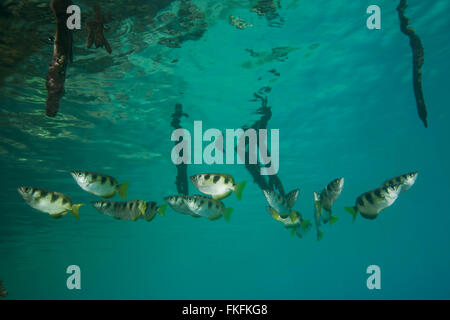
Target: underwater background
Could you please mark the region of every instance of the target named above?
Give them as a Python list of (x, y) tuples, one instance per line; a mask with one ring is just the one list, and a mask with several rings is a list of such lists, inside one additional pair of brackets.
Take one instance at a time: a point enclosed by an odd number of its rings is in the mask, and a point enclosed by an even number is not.
[[(45, 117), (45, 80), (54, 45), (47, 38), (54, 34), (55, 22), (47, 1), (5, 1), (1, 16), (0, 95), (0, 278), (8, 292), (6, 299), (450, 299), (450, 219), (449, 210), (450, 176), (448, 76), (450, 72), (449, 2), (409, 0), (406, 15), (424, 45), (423, 88), (428, 109), (428, 128), (424, 127), (417, 114), (412, 82), (411, 50), (408, 37), (400, 32), (396, 1), (281, 0), (269, 13), (254, 12), (256, 0), (97, 1), (110, 18), (105, 34), (113, 51), (110, 55), (102, 48), (86, 49), (85, 19), (92, 14), (91, 1), (75, 1), (82, 13), (82, 29), (74, 32), (74, 63), (68, 66), (65, 90), (57, 117)], [(322, 190), (329, 181), (344, 176), (345, 186), (332, 212), (340, 218), (333, 226), (324, 225), (324, 238), (318, 243), (314, 229), (302, 239), (293, 236), (267, 213), (265, 197), (243, 165), (189, 165), (186, 173), (220, 172), (232, 174), (237, 182), (248, 181), (241, 202), (233, 195), (223, 201), (234, 210), (230, 221), (194, 219), (168, 208), (164, 217), (158, 216), (152, 221), (119, 221), (98, 212), (88, 203), (101, 199), (82, 190), (69, 174), (72, 169), (101, 172), (130, 183), (127, 200), (143, 199), (163, 204), (165, 196), (177, 194), (175, 182), (177, 171), (170, 157), (173, 146), (171, 117), (178, 102), (189, 117), (182, 118), (181, 125), (193, 133), (193, 120), (201, 120), (204, 128), (239, 129), (258, 120), (261, 104), (253, 93), (265, 96), (273, 113), (267, 129), (280, 129), (280, 168), (278, 174), (286, 191), (301, 189), (295, 208), (313, 222), (313, 192)], [(375, 188), (389, 178), (412, 171), (420, 172), (415, 185), (373, 221), (358, 217), (354, 223), (343, 207), (353, 206), (359, 194)], [(74, 203), (84, 203), (78, 221), (70, 215), (57, 220), (26, 205), (16, 188), (26, 185), (69, 194)], [(373, 3), (381, 7), (381, 30), (368, 30), (366, 8)], [(66, 269), (70, 264), (81, 267), (81, 290), (68, 290)], [(381, 268), (381, 290), (368, 290), (366, 268), (374, 264)], [(245, 22), (237, 27), (231, 23), (231, 15)], [(199, 193), (189, 182), (189, 193)]]

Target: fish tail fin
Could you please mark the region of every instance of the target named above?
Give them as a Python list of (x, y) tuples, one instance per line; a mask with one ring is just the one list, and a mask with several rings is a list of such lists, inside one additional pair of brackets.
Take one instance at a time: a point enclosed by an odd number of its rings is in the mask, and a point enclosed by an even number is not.
[(331, 216), (330, 220), (329, 221), (330, 225), (333, 225), (338, 219), (338, 217), (336, 216)]
[(70, 210), (73, 216), (78, 220), (79, 218), (79, 208), (85, 204), (75, 204), (73, 205), (72, 206), (71, 210)]
[(323, 230), (318, 230), (317, 235), (317, 241), (320, 242), (322, 240), (324, 232)]
[(225, 211), (224, 217), (226, 221), (230, 221), (232, 212), (233, 212), (233, 208), (226, 208)]
[(120, 196), (125, 200), (126, 200), (127, 191), (129, 184), (128, 182), (124, 182), (124, 183), (118, 186), (118, 191), (117, 191)]
[(303, 220), (300, 225), (300, 226), (304, 232), (308, 231), (310, 229), (312, 224), (311, 224), (310, 220)]
[(162, 204), (164, 205), (159, 206), (157, 210), (157, 212), (158, 212), (160, 216), (164, 216), (165, 215), (166, 207), (167, 209), (167, 204)]
[(357, 215), (357, 211), (356, 207), (345, 207), (344, 209), (348, 212), (353, 216), (353, 223), (356, 219)]
[(238, 200), (241, 200), (242, 198), (242, 192), (243, 190), (246, 185), (246, 181), (239, 183), (235, 185), (234, 190), (234, 192)]

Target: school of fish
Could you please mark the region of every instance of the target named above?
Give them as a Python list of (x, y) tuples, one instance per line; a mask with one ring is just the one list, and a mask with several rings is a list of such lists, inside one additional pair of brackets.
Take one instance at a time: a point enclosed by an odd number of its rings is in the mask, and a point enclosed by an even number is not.
[[(216, 220), (222, 218), (228, 222), (231, 218), (234, 208), (226, 207), (222, 200), (234, 193), (238, 200), (242, 200), (242, 194), (247, 182), (236, 183), (232, 175), (220, 173), (204, 173), (191, 176), (190, 180), (196, 189), (205, 195), (171, 195), (164, 198), (165, 203), (159, 205), (153, 201), (137, 200), (125, 201), (127, 197), (128, 181), (120, 184), (115, 178), (104, 174), (85, 171), (71, 171), (70, 173), (81, 189), (93, 195), (107, 199), (119, 195), (124, 201), (100, 200), (91, 202), (92, 206), (99, 212), (114, 219), (131, 221), (144, 220), (148, 222), (152, 221), (157, 215), (164, 216), (168, 205), (175, 212), (197, 218), (205, 218), (209, 220)], [(381, 212), (393, 205), (401, 193), (407, 191), (414, 185), (419, 172), (411, 172), (384, 181), (380, 186), (357, 197), (354, 205), (343, 208), (352, 215), (354, 223), (359, 213), (365, 219), (373, 220), (377, 218)], [(270, 189), (264, 189), (263, 194), (268, 204), (265, 209), (273, 219), (281, 223), (294, 236), (301, 238), (311, 229), (312, 223), (294, 208), (300, 193), (300, 189), (295, 189), (285, 195)], [(18, 187), (18, 192), (29, 206), (56, 219), (61, 218), (70, 213), (79, 220), (79, 208), (85, 204), (74, 204), (69, 196), (58, 192), (27, 186)], [(333, 225), (339, 218), (333, 214), (332, 207), (342, 193), (344, 185), (344, 177), (333, 180), (326, 185), (321, 192), (313, 192), (313, 215), (316, 231), (317, 240), (321, 241), (324, 233), (322, 229), (325, 224)]]

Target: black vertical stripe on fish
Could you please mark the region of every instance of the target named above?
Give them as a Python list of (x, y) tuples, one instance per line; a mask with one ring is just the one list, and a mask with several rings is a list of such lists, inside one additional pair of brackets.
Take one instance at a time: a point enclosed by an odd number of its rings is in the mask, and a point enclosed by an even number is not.
[(206, 174), (204, 177), (205, 180), (209, 180), (210, 176), (209, 174)]
[(370, 193), (366, 193), (366, 198), (370, 204), (374, 204), (374, 200), (371, 193), (369, 192)]
[(51, 193), (50, 202), (52, 202), (52, 203), (56, 201), (58, 198), (54, 193)]
[(377, 198), (381, 198), (381, 193), (380, 189), (376, 189), (374, 192), (374, 193)]
[(218, 175), (214, 176), (213, 181), (213, 183), (217, 183), (220, 179), (220, 177), (221, 176)]
[(67, 203), (68, 203), (68, 201), (64, 196), (62, 199), (62, 203), (63, 205)]
[(362, 199), (362, 197), (359, 197), (357, 201), (357, 204), (362, 207), (364, 204), (364, 203)]
[(39, 197), (40, 192), (39, 191), (38, 189), (32, 189), (32, 196), (35, 197)]
[(208, 201), (208, 208), (211, 208), (213, 204), (212, 201)]
[(225, 184), (228, 184), (229, 180), (229, 179), (227, 176), (224, 181)]
[(104, 176), (101, 176), (100, 184), (101, 182), (101, 184), (105, 184), (107, 180), (108, 179)]

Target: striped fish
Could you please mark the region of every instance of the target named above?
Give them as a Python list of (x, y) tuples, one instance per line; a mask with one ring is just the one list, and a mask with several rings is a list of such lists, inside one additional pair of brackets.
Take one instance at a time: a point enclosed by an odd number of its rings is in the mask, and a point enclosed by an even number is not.
[(281, 222), (286, 228), (291, 230), (291, 234), (293, 235), (297, 234), (298, 237), (302, 238), (305, 233), (310, 230), (311, 225), (311, 221), (303, 219), (301, 213), (294, 211), (295, 217), (291, 216), (285, 217), (287, 218), (282, 218), (278, 212), (273, 208), (269, 206), (266, 206), (266, 209), (270, 216), (276, 220)]
[(144, 219), (148, 221), (152, 221), (158, 212), (163, 217), (166, 208), (166, 204), (158, 207), (155, 202), (145, 202), (141, 200), (135, 200), (131, 201), (124, 202), (116, 201), (96, 201), (92, 202), (93, 206), (100, 212), (104, 214), (115, 218), (121, 220), (128, 220), (135, 221), (139, 219)]
[(356, 206), (352, 207), (346, 207), (345, 210), (349, 212), (353, 217), (353, 221), (355, 221), (358, 211), (361, 215), (361, 216), (367, 219), (373, 219), (377, 218), (380, 212), (393, 204), (397, 198), (399, 194), (400, 186), (395, 184), (395, 186), (389, 185), (391, 186), (381, 187), (371, 191), (364, 193), (357, 198), (356, 202)]
[(263, 191), (265, 196), (268, 203), (282, 218), (286, 218), (291, 215), (295, 221), (296, 216), (295, 212), (292, 208), (297, 200), (299, 192), (299, 189), (294, 190), (289, 193), (285, 197), (278, 194), (272, 190), (267, 189)]
[(126, 193), (128, 186), (128, 182), (119, 185), (115, 178), (107, 175), (97, 173), (82, 171), (71, 171), (71, 174), (79, 186), (84, 190), (92, 194), (105, 198), (112, 198), (117, 192), (125, 201), (126, 197)]
[(189, 177), (194, 186), (201, 192), (212, 196), (213, 199), (219, 200), (223, 199), (227, 197), (233, 192), (234, 192), (239, 201), (242, 197), (242, 192), (246, 184), (246, 181), (236, 184), (235, 185), (234, 178), (230, 175), (226, 174), (212, 173), (205, 173), (203, 174), (199, 174)]
[(152, 201), (153, 202), (146, 202), (146, 209), (142, 216), (140, 216), (141, 219), (145, 219), (148, 223), (149, 222), (154, 219), (157, 213), (161, 216), (164, 216), (167, 206), (168, 205), (164, 204), (157, 206), (157, 203)]
[(218, 219), (223, 216), (227, 222), (228, 220), (229, 222), (233, 208), (225, 208), (225, 206), (220, 200), (216, 200), (211, 198), (207, 198), (203, 196), (185, 196), (184, 199), (185, 204), (188, 206), (189, 210), (196, 214), (209, 219), (210, 220), (214, 220)]
[[(330, 182), (317, 196), (319, 200), (315, 203), (318, 207), (319, 214), (322, 220), (325, 225), (329, 220), (331, 225), (337, 220), (337, 216), (332, 216), (332, 206), (333, 204), (341, 194), (344, 184), (344, 178), (339, 178)], [(322, 208), (326, 210), (322, 215)]]
[(45, 213), (49, 214), (53, 218), (60, 218), (66, 215), (70, 211), (77, 220), (79, 217), (79, 208), (84, 204), (72, 204), (72, 200), (66, 195), (56, 192), (30, 187), (19, 187), (18, 191), (26, 202), (33, 208)]
[(400, 186), (399, 193), (404, 193), (402, 192), (406, 191), (412, 187), (417, 179), (418, 173), (417, 171), (405, 174), (389, 179), (382, 184), (383, 187), (392, 186), (397, 186), (398, 184), (399, 188)]
[[(188, 206), (184, 201), (187, 196), (181, 195), (172, 195), (174, 196), (169, 196), (164, 198), (164, 199), (169, 205), (173, 210), (179, 213), (192, 216), (197, 218), (201, 216), (191, 211)], [(207, 199), (211, 198), (205, 197), (203, 198)]]

